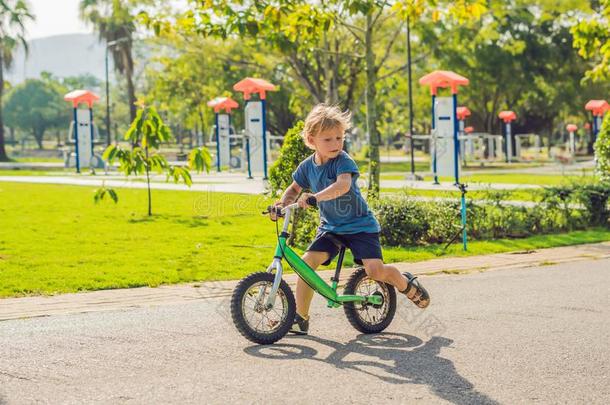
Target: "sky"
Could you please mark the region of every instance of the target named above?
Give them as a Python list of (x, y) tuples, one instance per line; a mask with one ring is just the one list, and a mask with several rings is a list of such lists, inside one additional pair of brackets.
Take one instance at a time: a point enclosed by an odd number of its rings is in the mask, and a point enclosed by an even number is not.
[[(81, 0), (26, 0), (36, 18), (35, 22), (30, 22), (27, 26), (26, 39), (33, 39), (57, 35), (76, 33), (90, 33), (94, 30), (91, 26), (82, 22), (79, 17), (79, 4)], [(186, 9), (187, 0), (169, 0), (165, 3), (171, 4), (174, 9), (181, 10)]]
[(56, 35), (75, 33), (88, 33), (92, 32), (92, 28), (80, 21), (78, 7), (80, 0), (27, 0), (30, 6), (31, 11), (36, 16), (36, 21), (28, 23), (26, 39), (32, 39)]

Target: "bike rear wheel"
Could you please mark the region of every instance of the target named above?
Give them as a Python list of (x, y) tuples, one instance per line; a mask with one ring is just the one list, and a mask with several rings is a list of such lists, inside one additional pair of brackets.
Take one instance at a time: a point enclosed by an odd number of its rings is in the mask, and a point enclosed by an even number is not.
[(353, 327), (363, 333), (378, 333), (387, 328), (393, 319), (395, 314), (397, 301), (395, 289), (392, 285), (374, 280), (368, 277), (364, 268), (360, 267), (350, 277), (345, 287), (344, 294), (349, 295), (357, 295), (361, 296), (378, 295), (382, 298), (382, 303), (378, 305), (365, 302), (348, 302), (344, 304), (344, 311), (348, 320)]
[(271, 344), (279, 340), (287, 334), (294, 320), (296, 308), (294, 296), (288, 284), (282, 279), (277, 292), (273, 308), (266, 308), (265, 304), (272, 288), (275, 277), (273, 273), (259, 272), (250, 275), (239, 282), (233, 293), (231, 301), (231, 313), (234, 324), (240, 333), (250, 341), (260, 344)]

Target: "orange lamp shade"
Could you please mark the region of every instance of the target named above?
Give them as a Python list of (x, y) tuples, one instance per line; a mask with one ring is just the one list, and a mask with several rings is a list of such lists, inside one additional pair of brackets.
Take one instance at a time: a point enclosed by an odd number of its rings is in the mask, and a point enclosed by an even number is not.
[(591, 100), (585, 105), (585, 109), (589, 111), (592, 111), (593, 115), (598, 116), (603, 116), (606, 111), (610, 110), (610, 104), (605, 100)]
[(461, 107), (457, 107), (456, 111), (458, 120), (463, 120), (467, 117), (471, 115), (471, 112), (467, 107), (463, 106), (459, 106)]
[(567, 131), (570, 132), (576, 132), (578, 128), (578, 126), (574, 124), (568, 124), (566, 127)]
[(209, 101), (207, 104), (208, 106), (213, 108), (215, 113), (217, 113), (224, 109), (227, 113), (231, 113), (231, 110), (239, 107), (237, 102), (229, 97), (218, 97)]
[(419, 81), (420, 84), (430, 86), (431, 92), (432, 95), (436, 95), (439, 87), (441, 88), (450, 87), (453, 94), (457, 94), (459, 85), (468, 85), (470, 80), (452, 71), (442, 71), (434, 71), (422, 77)]
[(516, 114), (512, 111), (501, 111), (498, 116), (501, 119), (506, 123), (510, 123), (512, 121), (516, 120), (517, 118)]
[(74, 108), (77, 108), (80, 103), (86, 103), (90, 109), (92, 107), (94, 102), (98, 101), (101, 98), (96, 94), (87, 90), (75, 90), (68, 93), (64, 96), (64, 100), (72, 103)]
[(233, 88), (235, 91), (239, 91), (244, 93), (244, 99), (249, 101), (251, 94), (258, 94), (263, 101), (266, 97), (266, 91), (276, 91), (276, 86), (265, 80), (264, 79), (247, 77), (234, 85)]
[(473, 131), (474, 133), (474, 127), (470, 126), (469, 126), (465, 128), (464, 127), (464, 132), (468, 134), (472, 133)]

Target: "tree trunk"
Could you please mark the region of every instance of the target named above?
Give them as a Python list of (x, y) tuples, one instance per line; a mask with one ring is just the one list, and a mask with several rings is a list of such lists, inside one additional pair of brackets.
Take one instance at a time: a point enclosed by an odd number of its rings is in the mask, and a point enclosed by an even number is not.
[(0, 161), (9, 161), (5, 148), (5, 144), (4, 125), (2, 113), (2, 107), (4, 84), (3, 72), (4, 64), (1, 53), (0, 54)]
[(125, 48), (126, 65), (126, 70), (125, 70), (127, 82), (127, 87), (129, 104), (130, 118), (130, 123), (134, 121), (136, 117), (137, 112), (135, 92), (135, 87), (133, 81), (133, 72), (134, 70), (132, 54), (132, 50), (131, 46)]
[(199, 146), (205, 146), (208, 140), (206, 138), (206, 134), (205, 121), (201, 107), (202, 106), (198, 106), (198, 115), (200, 120), (202, 137), (201, 135), (202, 145)]
[(380, 169), (380, 159), (379, 152), (380, 136), (377, 129), (376, 89), (375, 88), (377, 77), (375, 62), (375, 55), (373, 51), (373, 28), (371, 11), (366, 18), (366, 31), (365, 36), (366, 58), (366, 73), (367, 77), (366, 88), (366, 98), (367, 124), (369, 135), (369, 189), (368, 198), (379, 198)]
[(43, 145), (44, 129), (42, 130), (34, 128), (33, 131), (33, 135), (35, 139), (39, 149), (43, 149)]
[(148, 198), (148, 216), (152, 216), (152, 200), (151, 196), (150, 179), (150, 172), (149, 165), (150, 163), (149, 158), (148, 147), (146, 147), (145, 150), (146, 160), (147, 162), (145, 167), (146, 167), (147, 188)]

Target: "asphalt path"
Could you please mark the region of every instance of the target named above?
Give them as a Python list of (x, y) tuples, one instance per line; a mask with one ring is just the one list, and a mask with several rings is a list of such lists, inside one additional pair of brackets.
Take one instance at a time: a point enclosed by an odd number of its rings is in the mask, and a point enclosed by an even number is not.
[(102, 312), (53, 316), (0, 322), (0, 404), (45, 403), (305, 403), (487, 403), (610, 403), (610, 327), (610, 258), (523, 269), (501, 270), (467, 274), (421, 277), (432, 296), (432, 305), (422, 312), (400, 296), (396, 318), (384, 334), (361, 335), (349, 325), (341, 309), (328, 309), (321, 298), (314, 299), (310, 337), (287, 337), (272, 346), (251, 345), (236, 332), (228, 315), (228, 298), (201, 299), (187, 303)]

